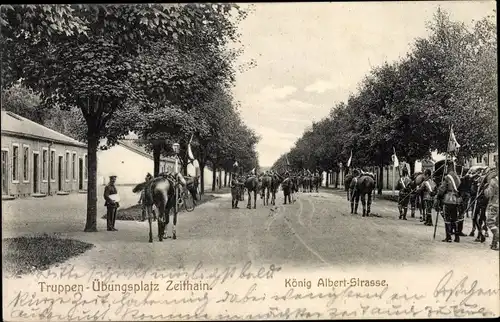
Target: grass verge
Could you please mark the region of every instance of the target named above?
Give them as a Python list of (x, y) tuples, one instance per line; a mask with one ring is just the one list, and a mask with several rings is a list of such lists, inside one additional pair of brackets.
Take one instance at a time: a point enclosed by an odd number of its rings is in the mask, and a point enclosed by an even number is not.
[[(127, 208), (119, 209), (117, 210), (116, 220), (131, 221), (137, 221), (141, 220), (142, 214), (142, 205), (137, 204)], [(218, 197), (212, 195), (203, 195), (201, 200), (197, 201), (196, 207), (197, 206), (210, 201)], [(185, 208), (181, 208), (180, 212), (185, 212)], [(106, 219), (106, 214), (100, 218)]]
[(95, 245), (72, 239), (64, 239), (57, 237), (46, 235), (36, 236), (9, 238), (3, 239), (3, 271), (8, 275), (14, 275), (16, 276), (33, 272), (37, 270), (46, 270), (52, 265), (61, 263), (72, 257), (79, 255), (92, 248)]

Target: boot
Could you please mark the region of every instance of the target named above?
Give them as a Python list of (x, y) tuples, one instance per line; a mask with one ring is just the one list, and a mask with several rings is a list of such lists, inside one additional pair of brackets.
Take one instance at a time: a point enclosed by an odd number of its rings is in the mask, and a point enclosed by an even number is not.
[(399, 219), (402, 219), (403, 213), (403, 211), (401, 207), (398, 207), (399, 213)]
[(351, 203), (351, 214), (354, 214), (354, 203)]
[(446, 223), (445, 224), (445, 230), (446, 238), (441, 242), (451, 242), (451, 235), (450, 231), (451, 229), (450, 224)]
[(415, 218), (415, 210), (413, 207), (411, 210), (411, 218)]
[(407, 220), (406, 215), (407, 217), (407, 208), (405, 208), (403, 214), (403, 219), (402, 217), (403, 220)]
[(367, 211), (366, 216), (369, 216), (371, 211), (371, 209), (370, 205), (367, 205)]
[(362, 217), (365, 217), (366, 215), (366, 210), (363, 206)]
[(426, 221), (425, 225), (429, 226), (433, 226), (432, 216), (431, 214), (427, 214), (426, 217)]
[(463, 221), (459, 221), (457, 224), (457, 228), (458, 232), (457, 232), (459, 236), (463, 237), (467, 236), (467, 235), (463, 233)]
[(355, 202), (354, 214), (359, 214), (357, 213), (358, 207), (358, 205), (360, 204), (356, 203)]
[(459, 233), (455, 233), (455, 235), (454, 242), (459, 243), (460, 241), (460, 237)]
[(493, 232), (493, 236), (492, 241), (490, 247), (493, 250), (499, 250), (499, 245), (498, 247), (499, 239), (498, 232), (496, 231), (491, 231)]
[(474, 237), (475, 233), (475, 230), (474, 229), (470, 232), (469, 237)]

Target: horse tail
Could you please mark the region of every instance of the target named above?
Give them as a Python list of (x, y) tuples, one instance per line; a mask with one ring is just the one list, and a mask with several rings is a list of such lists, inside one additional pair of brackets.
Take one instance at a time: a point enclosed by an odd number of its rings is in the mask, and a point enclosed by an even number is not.
[(135, 193), (137, 193), (143, 190), (147, 186), (145, 185), (149, 182), (145, 182), (141, 183), (135, 186), (132, 191)]

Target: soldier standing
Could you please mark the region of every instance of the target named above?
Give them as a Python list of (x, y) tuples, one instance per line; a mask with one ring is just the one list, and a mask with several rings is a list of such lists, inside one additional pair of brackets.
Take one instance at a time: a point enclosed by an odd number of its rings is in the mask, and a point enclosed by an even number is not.
[(443, 203), (443, 216), (445, 224), (445, 229), (446, 237), (442, 242), (451, 242), (451, 235), (454, 234), (454, 242), (460, 242), (460, 236), (457, 225), (458, 215), (460, 209), (461, 199), (458, 192), (458, 187), (461, 181), (455, 171), (450, 167), (446, 176), (438, 190), (437, 199)]
[(105, 205), (107, 209), (107, 231), (118, 231), (115, 227), (116, 216), (117, 208), (119, 207), (119, 203), (118, 194), (115, 184), (117, 176), (112, 174), (109, 178), (110, 180), (108, 184), (105, 188), (104, 193)]
[[(143, 189), (141, 193), (141, 195), (140, 199), (138, 203), (142, 205), (142, 212), (141, 221), (145, 221), (146, 217), (147, 207), (145, 195), (146, 193), (146, 189)], [(148, 172), (145, 178), (145, 182), (148, 182), (153, 178), (151, 174), (149, 173)]]
[[(488, 213), (486, 222), (488, 227), (491, 231), (493, 235), (491, 244), (490, 246), (492, 250), (499, 250), (499, 218), (498, 214), (499, 208), (498, 201), (499, 197), (499, 193), (498, 172), (497, 172), (492, 175), (486, 176), (487, 183), (484, 192), (485, 196), (489, 199)], [(498, 164), (497, 166), (497, 171), (498, 171)]]
[(351, 207), (351, 214), (357, 214), (357, 211), (359, 203), (360, 196), (359, 193), (357, 186), (358, 178), (360, 175), (359, 169), (355, 169), (353, 172), (353, 177), (350, 183), (349, 190), (349, 195)]
[(402, 176), (398, 182), (395, 188), (399, 191), (398, 200), (399, 219), (407, 220), (406, 215), (407, 215), (408, 205), (410, 197), (410, 188), (411, 180), (408, 175), (408, 170), (404, 167), (402, 171)]
[(417, 194), (423, 193), (424, 218), (424, 224), (428, 226), (433, 226), (432, 219), (432, 214), (433, 198), (435, 193), (436, 183), (432, 180), (431, 171), (429, 168), (424, 171), (424, 180), (417, 190)]

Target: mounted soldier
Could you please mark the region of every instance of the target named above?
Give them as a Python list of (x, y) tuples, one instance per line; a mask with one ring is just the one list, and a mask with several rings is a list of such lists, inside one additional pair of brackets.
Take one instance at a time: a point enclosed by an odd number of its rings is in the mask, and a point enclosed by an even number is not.
[(424, 218), (424, 224), (428, 226), (433, 226), (432, 219), (432, 208), (437, 185), (433, 180), (430, 169), (426, 169), (424, 172), (424, 180), (416, 190), (417, 195), (423, 194)]
[(457, 226), (458, 217), (461, 203), (461, 198), (459, 194), (458, 188), (461, 182), (453, 167), (449, 167), (448, 172), (441, 184), (437, 193), (437, 200), (443, 204), (443, 216), (445, 223), (445, 231), (446, 237), (442, 242), (451, 242), (451, 235), (454, 235), (454, 241), (458, 243), (460, 240), (460, 233)]
[(406, 167), (402, 169), (402, 176), (399, 180), (395, 188), (395, 189), (399, 191), (398, 200), (399, 219), (407, 220), (406, 216), (407, 216), (408, 205), (410, 197), (411, 185), (411, 180), (408, 174), (407, 168)]

